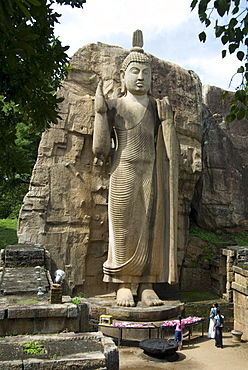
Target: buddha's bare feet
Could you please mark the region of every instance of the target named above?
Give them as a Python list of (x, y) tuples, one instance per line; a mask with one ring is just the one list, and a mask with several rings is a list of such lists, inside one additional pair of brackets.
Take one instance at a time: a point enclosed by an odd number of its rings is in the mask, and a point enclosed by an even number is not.
[(130, 288), (121, 287), (123, 288), (119, 288), (117, 292), (117, 298), (116, 296), (117, 305), (120, 306), (131, 307), (135, 306), (135, 305), (132, 293)]
[(161, 301), (155, 292), (152, 287), (152, 284), (140, 284), (139, 291), (140, 300), (145, 304), (148, 306), (159, 306), (164, 304), (162, 300)]

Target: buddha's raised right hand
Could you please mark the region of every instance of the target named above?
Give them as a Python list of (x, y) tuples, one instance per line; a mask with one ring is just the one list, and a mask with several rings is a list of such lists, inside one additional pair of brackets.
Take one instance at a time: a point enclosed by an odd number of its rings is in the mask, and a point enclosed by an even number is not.
[(103, 91), (103, 84), (102, 80), (100, 80), (97, 87), (95, 98), (95, 111), (100, 114), (103, 114), (107, 112), (107, 107), (104, 96)]
[(94, 122), (93, 141), (93, 145), (92, 149), (94, 154), (97, 159), (94, 162), (95, 165), (102, 164), (109, 154), (111, 147), (111, 139), (110, 130), (108, 122), (107, 109), (107, 105), (103, 93), (102, 82), (101, 80), (98, 84), (95, 97), (95, 118)]

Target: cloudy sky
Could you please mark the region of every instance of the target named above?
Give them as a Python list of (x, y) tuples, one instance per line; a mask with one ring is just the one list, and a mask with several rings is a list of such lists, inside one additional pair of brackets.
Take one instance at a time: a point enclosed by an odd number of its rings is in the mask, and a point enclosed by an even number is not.
[[(70, 45), (68, 53), (70, 57), (80, 48), (89, 43), (101, 42), (112, 45), (116, 45), (127, 49), (131, 48), (132, 33), (137, 29), (142, 29), (144, 40), (144, 50), (161, 59), (175, 63), (186, 69), (193, 70), (199, 75), (203, 84), (208, 84), (231, 90), (238, 86), (238, 81), (234, 79), (231, 87), (229, 87), (230, 79), (241, 64), (234, 55), (222, 59), (221, 55), (222, 45), (219, 39), (215, 40), (213, 28), (209, 27), (207, 41), (202, 44), (198, 38), (198, 34), (205, 29), (199, 20), (196, 8), (192, 13), (190, 8), (191, 0), (88, 0), (82, 9), (72, 8), (68, 6), (55, 5), (55, 10), (61, 14), (60, 23), (55, 28), (55, 35), (59, 37), (63, 45)], [(246, 0), (241, 0), (245, 4)]]

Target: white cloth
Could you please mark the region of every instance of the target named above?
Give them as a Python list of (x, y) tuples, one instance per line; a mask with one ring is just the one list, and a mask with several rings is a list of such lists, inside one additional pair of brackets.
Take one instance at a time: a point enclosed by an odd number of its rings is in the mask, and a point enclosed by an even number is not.
[(209, 327), (208, 334), (208, 338), (214, 339), (215, 337), (215, 332), (214, 323), (214, 319), (210, 318)]

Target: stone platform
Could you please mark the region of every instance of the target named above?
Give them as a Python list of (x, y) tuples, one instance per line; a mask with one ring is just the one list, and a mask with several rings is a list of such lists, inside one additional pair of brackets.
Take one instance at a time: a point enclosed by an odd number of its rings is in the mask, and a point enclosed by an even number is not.
[(102, 296), (91, 297), (86, 300), (89, 304), (89, 314), (91, 319), (99, 320), (100, 315), (111, 315), (114, 320), (141, 322), (146, 322), (161, 321), (173, 318), (182, 313), (184, 305), (181, 301), (176, 299), (164, 300), (164, 304), (161, 306), (157, 306), (149, 307), (142, 303), (143, 302), (138, 302), (137, 307), (127, 307), (117, 306), (115, 302), (115, 295), (106, 296), (108, 295), (104, 295)]
[[(141, 302), (136, 302), (136, 307), (124, 307), (116, 305), (116, 297), (114, 293), (109, 295), (103, 295), (87, 298), (87, 302), (89, 306), (89, 315), (90, 319), (98, 323), (98, 330), (102, 331), (107, 336), (114, 338), (118, 343), (118, 345), (122, 344), (126, 341), (135, 341), (135, 342), (150, 338), (158, 338), (160, 335), (160, 326), (163, 321), (168, 319), (175, 318), (184, 311), (184, 305), (180, 300), (171, 298), (163, 301), (164, 305), (149, 307)], [(100, 315), (111, 315), (114, 323), (120, 324), (120, 326), (106, 325), (100, 325)], [(131, 324), (126, 327), (121, 325), (122, 323), (127, 321)], [(141, 324), (140, 328), (137, 326)]]
[(82, 332), (88, 330), (88, 305), (85, 301), (77, 305), (73, 304), (70, 297), (64, 296), (63, 295), (62, 304), (51, 304), (46, 294), (42, 299), (37, 299), (37, 295), (32, 296), (16, 295), (9, 295), (2, 297), (0, 295), (0, 336), (22, 334), (32, 334), (43, 333), (41, 334), (53, 333), (65, 331)]

